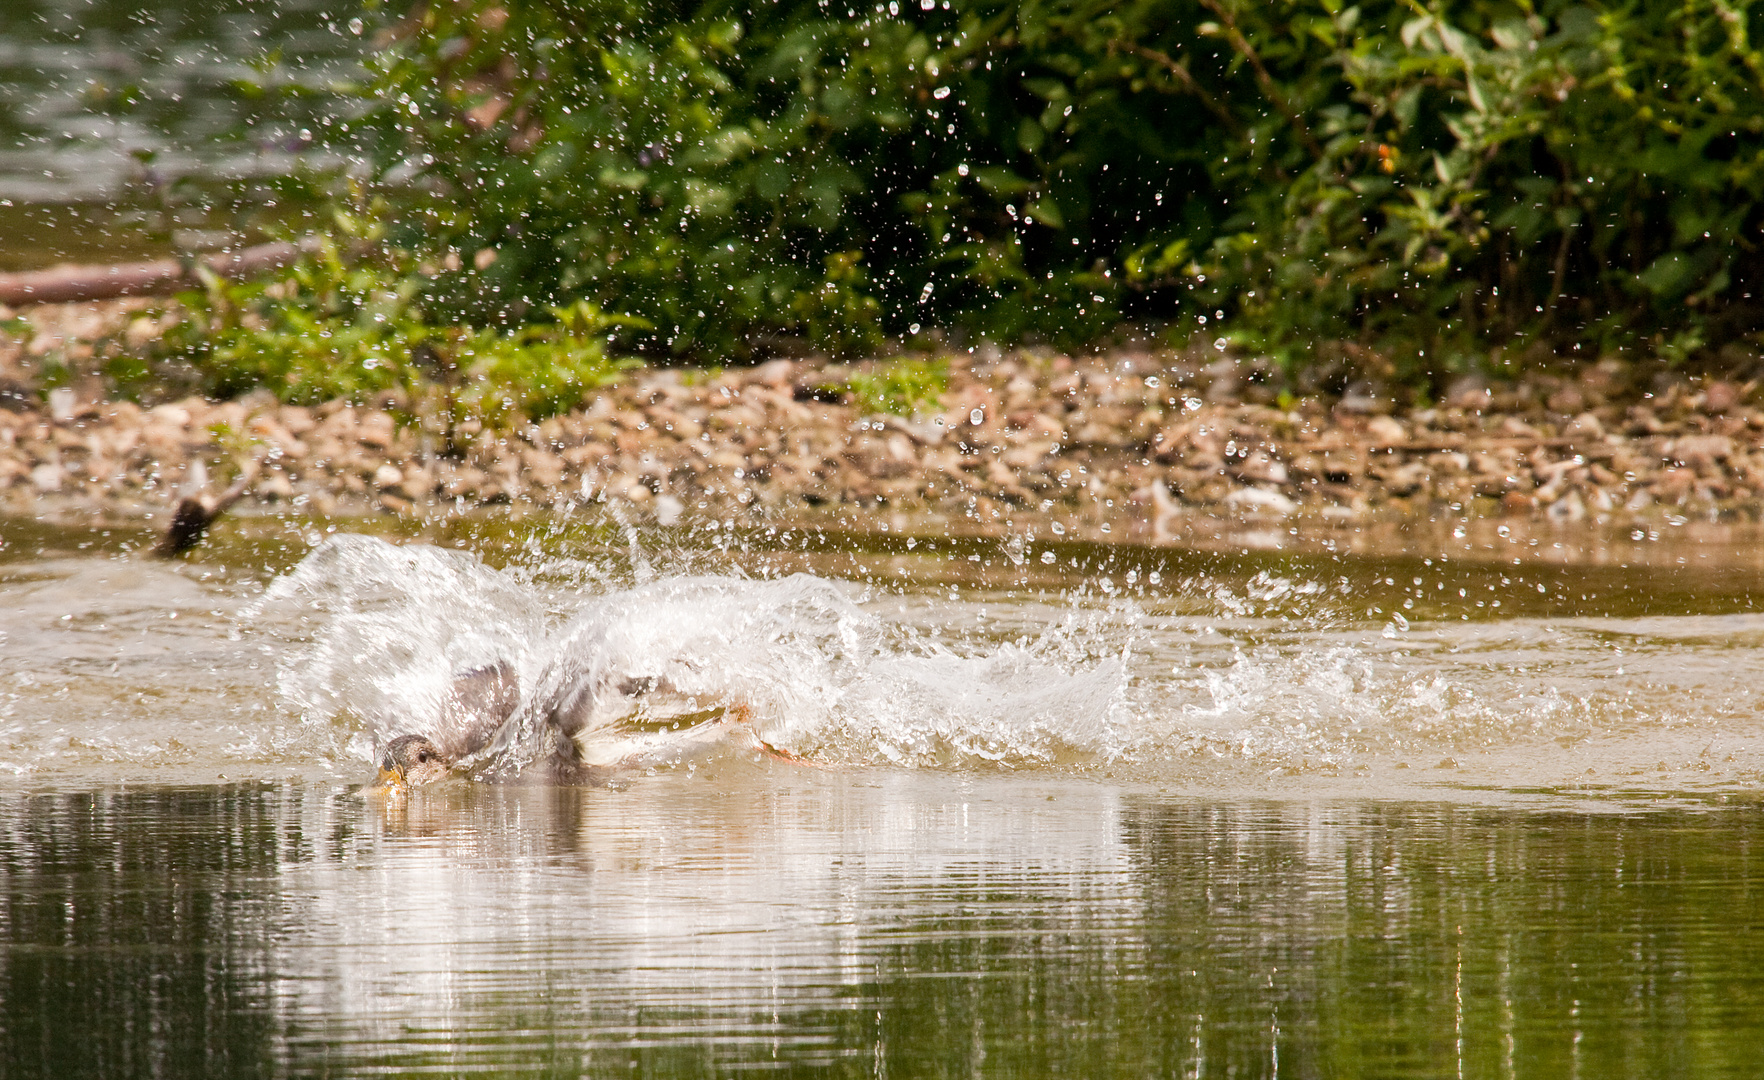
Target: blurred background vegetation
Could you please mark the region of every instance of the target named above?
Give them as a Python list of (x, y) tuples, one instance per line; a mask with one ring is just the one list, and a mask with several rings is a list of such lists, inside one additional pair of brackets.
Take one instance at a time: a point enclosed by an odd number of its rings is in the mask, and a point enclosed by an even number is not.
[(335, 97), (315, 140), (368, 168), (326, 180), (340, 249), (377, 252), (316, 282), (270, 290), (211, 288), (203, 331), (179, 345), (231, 378), (316, 389), (324, 379), (290, 375), (285, 354), (327, 320), (354, 333), (356, 375), (426, 357), (445, 367), (534, 340), (575, 357), (577, 382), (601, 377), (606, 349), (709, 364), (814, 350), (859, 356), (936, 327), (953, 341), (1089, 343), (1133, 322), (1179, 343), (1269, 357), (1290, 376), (1343, 349), (1378, 376), (1424, 387), (1463, 371), (1509, 369), (1523, 357), (1622, 354), (1694, 365), (1736, 348), (1754, 356), (1763, 324), (1764, 4), (1710, 0), (1602, 2), (1243, 0), (787, 0), (757, 5), (609, 0), (440, 0), (412, 5), (371, 0), (351, 25), (369, 44), (362, 78), (317, 89), (266, 61), (247, 93)]

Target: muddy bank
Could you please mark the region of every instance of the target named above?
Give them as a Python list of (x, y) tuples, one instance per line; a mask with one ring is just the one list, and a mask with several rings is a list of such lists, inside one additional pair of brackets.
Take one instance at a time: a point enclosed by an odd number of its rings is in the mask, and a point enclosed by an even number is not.
[(448, 424), (393, 394), (375, 402), (289, 407), (264, 394), (218, 403), (191, 397), (149, 406), (112, 399), (96, 377), (44, 391), (45, 363), (88, 350), (92, 341), (155, 332), (128, 304), (34, 308), (0, 347), (0, 511), (16, 514), (163, 514), (182, 491), (251, 474), (244, 505), (328, 515), (377, 512), (413, 515), (504, 504), (549, 510), (587, 502), (617, 502), (639, 521), (747, 520), (833, 507), (967, 527), (1044, 520), (1090, 534), (1174, 538), (1209, 520), (1359, 524), (1453, 518), (1626, 523), (1759, 520), (1764, 514), (1764, 420), (1751, 383), (1639, 371), (1617, 360), (1510, 382), (1460, 378), (1436, 405), (1402, 407), (1363, 381), (1338, 394), (1279, 396), (1250, 363), (1136, 347), (1080, 356), (987, 348), (949, 353), (949, 391), (914, 417), (861, 414), (838, 389), (860, 366), (786, 360), (721, 373), (645, 368), (568, 414), (503, 430)]

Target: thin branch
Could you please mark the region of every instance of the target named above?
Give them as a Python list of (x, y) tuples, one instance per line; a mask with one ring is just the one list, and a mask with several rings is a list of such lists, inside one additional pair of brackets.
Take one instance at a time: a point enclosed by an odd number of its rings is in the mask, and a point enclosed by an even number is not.
[(1551, 287), (1548, 299), (1545, 305), (1545, 327), (1553, 327), (1555, 320), (1557, 304), (1562, 294), (1567, 260), (1575, 226), (1571, 224), (1563, 229), (1561, 240), (1554, 258), (1551, 279)]
[(1110, 43), (1110, 51), (1125, 51), (1152, 62), (1171, 74), (1183, 89), (1193, 94), (1235, 135), (1242, 135), (1242, 127), (1224, 104), (1198, 83), (1184, 64), (1163, 51), (1146, 46), (1117, 40)]
[(1238, 28), (1235, 19), (1218, 0), (1200, 0), (1203, 6), (1214, 12), (1222, 20), (1227, 40), (1251, 65), (1266, 97), (1293, 127), (1299, 139), (1315, 159), (1322, 160), (1325, 156), (1324, 148), (1311, 133), (1300, 115), (1291, 107), (1254, 49)]
[[(1558, 302), (1562, 294), (1567, 261), (1576, 224), (1571, 222), (1564, 226), (1561, 240), (1554, 258), (1549, 296), (1546, 302), (1545, 327), (1554, 328)], [(1558, 164), (1563, 182), (1557, 191), (1565, 203), (1572, 198), (1569, 193), (1573, 178), (1566, 161), (1558, 158)]]

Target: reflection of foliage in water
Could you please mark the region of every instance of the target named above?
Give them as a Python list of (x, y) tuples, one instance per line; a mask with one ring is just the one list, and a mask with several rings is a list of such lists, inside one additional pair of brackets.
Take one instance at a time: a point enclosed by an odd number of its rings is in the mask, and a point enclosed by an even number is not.
[(906, 786), (824, 773), (808, 791), (781, 776), (747, 799), (687, 777), (621, 793), (483, 791), (386, 808), (324, 788), (264, 784), (9, 795), (0, 800), (0, 980), (8, 1005), (0, 1062), (8, 1076), (347, 1075), (484, 1069), (593, 1077), (710, 1077), (761, 1067), (829, 1077), (1270, 1075), (1329, 1076), (1601, 1076), (1749, 1076), (1759, 1035), (1759, 820), (1749, 809), (1613, 811), (1166, 798), (1003, 777), (988, 787)]

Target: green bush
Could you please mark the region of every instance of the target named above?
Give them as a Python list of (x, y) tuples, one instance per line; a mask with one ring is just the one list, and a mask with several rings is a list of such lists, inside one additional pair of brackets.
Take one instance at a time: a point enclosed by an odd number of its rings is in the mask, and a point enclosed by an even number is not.
[(787, 0), (774, 4), (436, 0), (392, 21), (346, 116), (329, 130), (375, 160), (397, 209), (387, 234), (395, 244), (462, 267), (419, 283), (409, 302), (483, 324), (524, 321), (580, 298), (651, 324), (645, 347), (710, 358), (745, 355), (790, 332), (837, 351), (864, 352), (886, 335), (940, 323), (1005, 338), (1093, 338), (1122, 317), (1155, 319), (1298, 361), (1321, 339), (1352, 339), (1388, 352), (1397, 368), (1421, 378), (1490, 343), (1525, 338), (1694, 352), (1757, 330), (1764, 144), (1759, 6), (1711, 0), (1629, 2), (1243, 0), (914, 0), (885, 4)]
[(886, 413), (910, 416), (935, 405), (948, 388), (948, 365), (946, 361), (911, 358), (899, 358), (878, 365), (870, 371), (853, 374), (846, 381), (844, 388), (850, 396), (854, 408), (862, 415)]
[(426, 276), (417, 268), (345, 263), (335, 249), (297, 264), (282, 278), (239, 284), (210, 280), (208, 289), (179, 297), (188, 318), (162, 341), (161, 350), (190, 362), (202, 376), (206, 393), (230, 397), (262, 386), (287, 402), (312, 404), (339, 397), (358, 399), (395, 389), (411, 404), (436, 404), (456, 421), (474, 417), (499, 426), (522, 416), (536, 420), (574, 407), (591, 391), (612, 382), (635, 362), (607, 357), (607, 330), (641, 324), (627, 318), (607, 316), (588, 301), (546, 311), (547, 321), (507, 331), (430, 321), (414, 298)]

